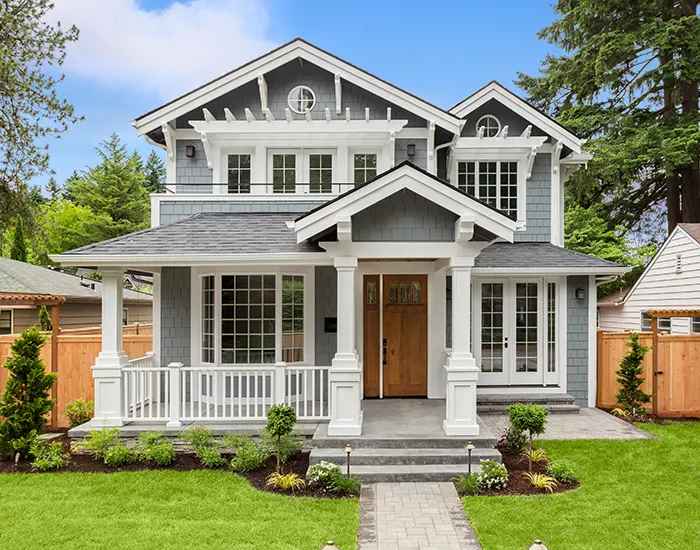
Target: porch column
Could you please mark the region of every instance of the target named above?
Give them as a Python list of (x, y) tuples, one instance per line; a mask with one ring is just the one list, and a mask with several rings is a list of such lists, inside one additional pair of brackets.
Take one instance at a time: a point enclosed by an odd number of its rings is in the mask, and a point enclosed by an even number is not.
[(122, 374), (121, 369), (128, 364), (128, 358), (123, 350), (122, 335), (123, 283), (124, 270), (122, 268), (102, 270), (102, 349), (92, 368), (94, 383), (95, 416), (91, 422), (94, 426), (121, 426), (123, 422)]
[(361, 397), (361, 371), (356, 351), (355, 332), (355, 278), (358, 262), (356, 257), (338, 257), (333, 261), (337, 271), (337, 351), (333, 359), (329, 375), (331, 390), (331, 418), (328, 429), (329, 436), (361, 436), (362, 416), (360, 403)]
[(444, 421), (444, 430), (447, 435), (462, 435), (467, 436), (479, 434), (476, 410), (476, 391), (478, 375), (478, 369), (470, 348), (471, 326), (471, 269), (474, 263), (473, 257), (457, 257), (450, 260), (452, 279), (452, 353), (448, 358), (446, 367), (447, 379), (446, 404), (446, 417)]

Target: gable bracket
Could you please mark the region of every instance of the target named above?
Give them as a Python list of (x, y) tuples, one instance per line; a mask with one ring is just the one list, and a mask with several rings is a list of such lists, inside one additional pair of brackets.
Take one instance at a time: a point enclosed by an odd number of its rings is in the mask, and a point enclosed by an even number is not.
[(341, 114), (342, 108), (342, 87), (340, 74), (336, 73), (334, 77), (335, 87), (335, 104), (336, 114)]
[(206, 133), (201, 133), (201, 139), (204, 149), (207, 161), (207, 167), (211, 169), (212, 167), (213, 151), (213, 147), (211, 142), (208, 138)]
[(233, 114), (229, 109), (230, 108), (226, 108), (224, 109), (225, 117), (227, 122), (234, 122), (236, 121), (236, 117)]
[(337, 221), (336, 228), (337, 226), (337, 238), (338, 242), (352, 242), (352, 222), (350, 216), (341, 216)]
[(473, 238), (474, 232), (475, 219), (473, 215), (463, 215), (456, 220), (455, 225), (455, 243), (464, 243), (469, 241)]
[(172, 127), (167, 123), (163, 123), (161, 126), (166, 144), (167, 150), (167, 156), (169, 160), (175, 160), (175, 142), (172, 131)]
[(531, 178), (532, 174), (533, 167), (537, 152), (538, 148), (539, 147), (532, 147), (530, 152), (528, 155), (527, 173), (526, 178), (529, 179)]
[(552, 156), (552, 169), (555, 173), (559, 172), (561, 153), (563, 148), (563, 144), (561, 141), (557, 141), (553, 147)]
[(261, 105), (261, 110), (264, 112), (268, 107), (268, 89), (266, 81), (264, 75), (260, 74), (257, 78), (259, 89)]

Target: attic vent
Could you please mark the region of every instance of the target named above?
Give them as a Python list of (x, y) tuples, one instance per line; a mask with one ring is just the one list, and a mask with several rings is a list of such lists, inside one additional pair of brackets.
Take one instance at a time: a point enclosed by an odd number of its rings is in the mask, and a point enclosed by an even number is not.
[(682, 255), (683, 254), (680, 253), (676, 254), (676, 263), (675, 272), (677, 273), (681, 273), (682, 271)]

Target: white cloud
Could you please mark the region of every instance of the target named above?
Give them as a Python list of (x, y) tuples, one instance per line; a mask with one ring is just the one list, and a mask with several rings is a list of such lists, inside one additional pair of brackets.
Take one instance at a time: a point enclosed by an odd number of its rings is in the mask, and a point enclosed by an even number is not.
[(159, 11), (145, 11), (136, 0), (57, 0), (55, 9), (50, 13), (51, 20), (59, 20), (64, 27), (74, 23), (80, 30), (79, 41), (69, 46), (64, 67), (65, 73), (78, 75), (110, 86), (127, 87), (154, 93), (162, 100), (169, 100), (220, 75), (273, 48), (275, 44), (265, 39), (268, 22), (267, 8), (263, 0), (194, 0), (187, 2), (176, 2)]

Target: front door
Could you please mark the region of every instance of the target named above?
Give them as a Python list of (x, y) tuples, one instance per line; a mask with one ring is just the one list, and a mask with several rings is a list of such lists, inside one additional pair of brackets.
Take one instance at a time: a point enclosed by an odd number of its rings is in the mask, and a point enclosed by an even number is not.
[(427, 397), (427, 275), (383, 275), (382, 300), (383, 309), (382, 332), (383, 391), (384, 397)]

